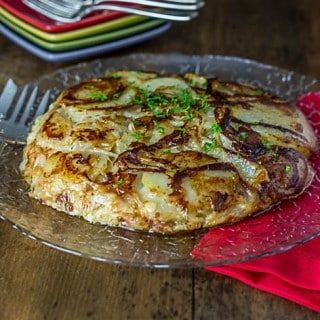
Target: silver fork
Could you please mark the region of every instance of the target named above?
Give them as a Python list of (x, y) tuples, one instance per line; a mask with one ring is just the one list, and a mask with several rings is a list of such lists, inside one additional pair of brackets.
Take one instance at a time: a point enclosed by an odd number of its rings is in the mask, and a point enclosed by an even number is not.
[(2, 137), (6, 140), (12, 142), (24, 144), (26, 140), (28, 129), (33, 121), (40, 115), (45, 112), (48, 106), (50, 90), (45, 91), (38, 105), (35, 104), (38, 93), (38, 87), (36, 86), (30, 87), (26, 85), (20, 88), (10, 79), (7, 82), (0, 97), (0, 137)]
[[(75, 4), (90, 5), (94, 5), (105, 2), (108, 2), (108, 0), (54, 0), (50, 1), (50, 2), (58, 4), (58, 5), (62, 3), (70, 7), (74, 6)], [(200, 0), (165, 0), (161, 2), (163, 3), (168, 2), (174, 3), (181, 4), (196, 4), (202, 1)], [(124, 2), (129, 3), (139, 4), (139, 0), (121, 0)], [(120, 0), (115, 0), (111, 2), (113, 2), (122, 1)], [(159, 2), (161, 1), (156, 1)]]
[(65, 14), (65, 10), (72, 9), (80, 9), (83, 7), (89, 7), (94, 6), (100, 4), (106, 4), (110, 1), (113, 5), (118, 2), (121, 3), (142, 5), (146, 6), (150, 6), (154, 8), (160, 8), (177, 10), (188, 11), (194, 11), (200, 9), (204, 4), (204, 0), (169, 0), (165, 1), (153, 0), (89, 0), (85, 1), (81, 0), (73, 0), (69, 1), (63, 0), (37, 0), (40, 2), (61, 11), (62, 9)]
[(23, 0), (24, 3), (38, 12), (54, 20), (64, 23), (70, 23), (78, 21), (92, 12), (99, 10), (107, 10), (123, 12), (131, 14), (141, 15), (168, 20), (179, 21), (186, 21), (190, 20), (198, 15), (197, 10), (204, 5), (204, 1), (197, 1), (193, 3), (186, 3), (182, 1), (175, 0), (174, 2), (167, 2), (151, 0), (133, 0), (135, 1), (115, 0), (119, 2), (133, 3), (147, 5), (159, 8), (159, 10), (147, 8), (135, 8), (124, 5), (110, 4), (104, 4), (98, 5), (92, 4), (88, 5), (81, 2), (71, 2), (75, 5), (71, 5), (65, 2), (67, 1), (51, 0)]

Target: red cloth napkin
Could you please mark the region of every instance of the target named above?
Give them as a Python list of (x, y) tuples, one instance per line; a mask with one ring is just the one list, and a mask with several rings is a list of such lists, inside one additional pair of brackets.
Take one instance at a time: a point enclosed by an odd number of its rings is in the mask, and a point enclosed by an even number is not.
[(307, 307), (320, 313), (320, 236), (318, 238), (296, 247), (284, 253), (265, 258), (242, 263), (217, 267), (208, 267), (205, 269), (221, 274), (226, 275), (239, 280), (253, 287), (282, 297)]
[[(298, 246), (286, 252), (268, 257), (241, 263), (221, 266), (217, 267), (206, 267), (207, 270), (232, 277), (258, 289), (269, 292), (300, 304), (316, 311), (320, 313), (320, 237)], [(300, 98), (297, 104), (308, 117), (311, 124), (314, 128), (318, 137), (320, 133), (320, 92), (313, 92), (307, 94)], [(204, 259), (209, 255), (214, 254), (210, 250), (217, 241), (217, 237), (221, 239), (230, 235), (232, 231), (223, 228), (211, 230), (204, 236), (193, 250), (191, 254), (196, 257)], [(312, 206), (310, 199), (306, 197), (303, 204), (305, 209)], [(285, 205), (282, 210), (286, 210), (286, 214), (290, 214), (290, 207)], [(315, 196), (319, 199), (319, 193), (318, 189), (314, 189)], [(270, 217), (266, 216), (260, 216), (265, 221), (269, 221)], [(314, 202), (320, 205), (319, 201)], [(254, 222), (250, 227), (254, 226)]]

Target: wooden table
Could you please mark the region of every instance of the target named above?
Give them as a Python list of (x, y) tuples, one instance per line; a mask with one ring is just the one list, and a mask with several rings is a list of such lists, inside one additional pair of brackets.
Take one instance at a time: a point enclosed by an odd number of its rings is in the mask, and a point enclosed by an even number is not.
[[(320, 318), (316, 313), (280, 298), (251, 288), (237, 281), (201, 270), (157, 270), (109, 265), (58, 252), (21, 235), (6, 223), (0, 222), (0, 319), (133, 319), (266, 319), (315, 319)], [(205, 54), (209, 53), (247, 57), (315, 76), (320, 78), (320, 1), (310, 0), (208, 0), (199, 18), (189, 23), (175, 24), (167, 34), (143, 44), (115, 53), (114, 55), (136, 52), (179, 52), (193, 54)], [(0, 86), (10, 77), (22, 83), (66, 65), (43, 62), (8, 41), (0, 36)]]

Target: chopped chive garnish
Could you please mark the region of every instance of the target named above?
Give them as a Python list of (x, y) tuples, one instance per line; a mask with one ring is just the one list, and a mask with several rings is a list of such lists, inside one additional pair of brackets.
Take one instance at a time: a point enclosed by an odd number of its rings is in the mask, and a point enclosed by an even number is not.
[(162, 126), (158, 126), (157, 129), (160, 134), (164, 134), (165, 130), (166, 129)]
[(142, 135), (139, 131), (135, 131), (137, 132), (132, 133), (132, 137), (137, 140), (141, 140), (142, 139)]
[(287, 174), (291, 172), (291, 166), (288, 164), (287, 163), (284, 167), (284, 172)]
[(154, 107), (152, 111), (155, 116), (159, 118), (164, 117), (165, 115), (160, 108), (161, 107)]
[(171, 150), (169, 149), (163, 149), (162, 152), (164, 154), (171, 154)]
[(217, 146), (217, 144), (215, 140), (210, 141), (212, 142), (206, 142), (203, 147), (203, 151), (205, 152), (209, 152), (216, 148)]
[(121, 92), (117, 92), (113, 94), (112, 99), (113, 100), (115, 100), (119, 98), (121, 94)]
[(116, 182), (117, 185), (119, 186), (124, 184), (124, 180), (121, 178), (120, 180), (119, 178)]
[(142, 105), (143, 103), (141, 98), (137, 96), (134, 96), (133, 95), (132, 100), (134, 103), (134, 104), (138, 105)]
[(223, 130), (222, 129), (221, 126), (217, 123), (213, 123), (211, 127), (210, 126), (210, 131), (212, 134), (219, 133)]
[(181, 132), (184, 133), (186, 132), (186, 128), (177, 128), (176, 130)]
[(108, 100), (108, 98), (106, 94), (100, 91), (94, 91), (96, 92), (91, 92), (90, 95), (92, 99), (96, 101), (100, 101), (102, 102)]
[(162, 126), (158, 124), (160, 123), (156, 120), (153, 120), (153, 123), (155, 127), (160, 134), (164, 134), (165, 130), (166, 129)]
[(201, 97), (200, 95), (200, 106), (203, 112), (206, 113), (208, 112), (209, 106), (208, 102), (207, 101), (207, 97), (206, 95), (202, 95)]
[(246, 132), (240, 132), (239, 134), (239, 138), (242, 140), (246, 140), (248, 137), (248, 133)]
[(273, 147), (272, 146), (270, 142), (265, 138), (264, 137), (261, 141), (261, 145), (265, 148), (263, 149), (269, 150)]
[(193, 115), (189, 113), (187, 113), (185, 117), (182, 118), (183, 121), (187, 121), (193, 119)]
[(121, 78), (121, 76), (117, 74), (113, 74), (115, 75), (112, 75), (112, 78), (116, 80), (122, 79)]
[(201, 83), (200, 86), (201, 88), (206, 89), (207, 89), (208, 85), (208, 83), (209, 82), (205, 81)]
[(180, 90), (178, 94), (174, 96), (169, 96), (162, 94), (158, 92), (151, 92), (147, 90), (136, 87), (132, 87), (136, 90), (136, 95), (132, 97), (132, 102), (136, 105), (142, 106), (146, 110), (151, 112), (157, 118), (164, 118), (173, 114), (177, 114), (182, 116), (182, 120), (187, 121), (193, 119), (195, 114), (200, 111), (206, 113), (209, 107), (207, 100), (208, 96), (207, 95), (195, 96), (194, 95), (191, 89), (184, 89)]
[(197, 85), (197, 81), (194, 79), (193, 78), (190, 82), (191, 87), (192, 86), (196, 86)]

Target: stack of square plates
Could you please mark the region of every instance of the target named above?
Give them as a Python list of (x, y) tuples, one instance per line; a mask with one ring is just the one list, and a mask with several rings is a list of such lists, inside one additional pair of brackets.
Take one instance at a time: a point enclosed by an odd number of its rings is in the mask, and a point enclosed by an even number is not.
[(19, 0), (0, 0), (0, 32), (8, 38), (35, 55), (45, 60), (52, 61), (64, 61), (81, 59), (129, 46), (152, 38), (161, 34), (169, 29), (171, 24), (162, 20), (133, 15), (127, 15), (117, 12), (113, 12), (101, 11), (84, 18), (78, 22), (67, 24), (60, 24), (42, 15), (28, 7)]

